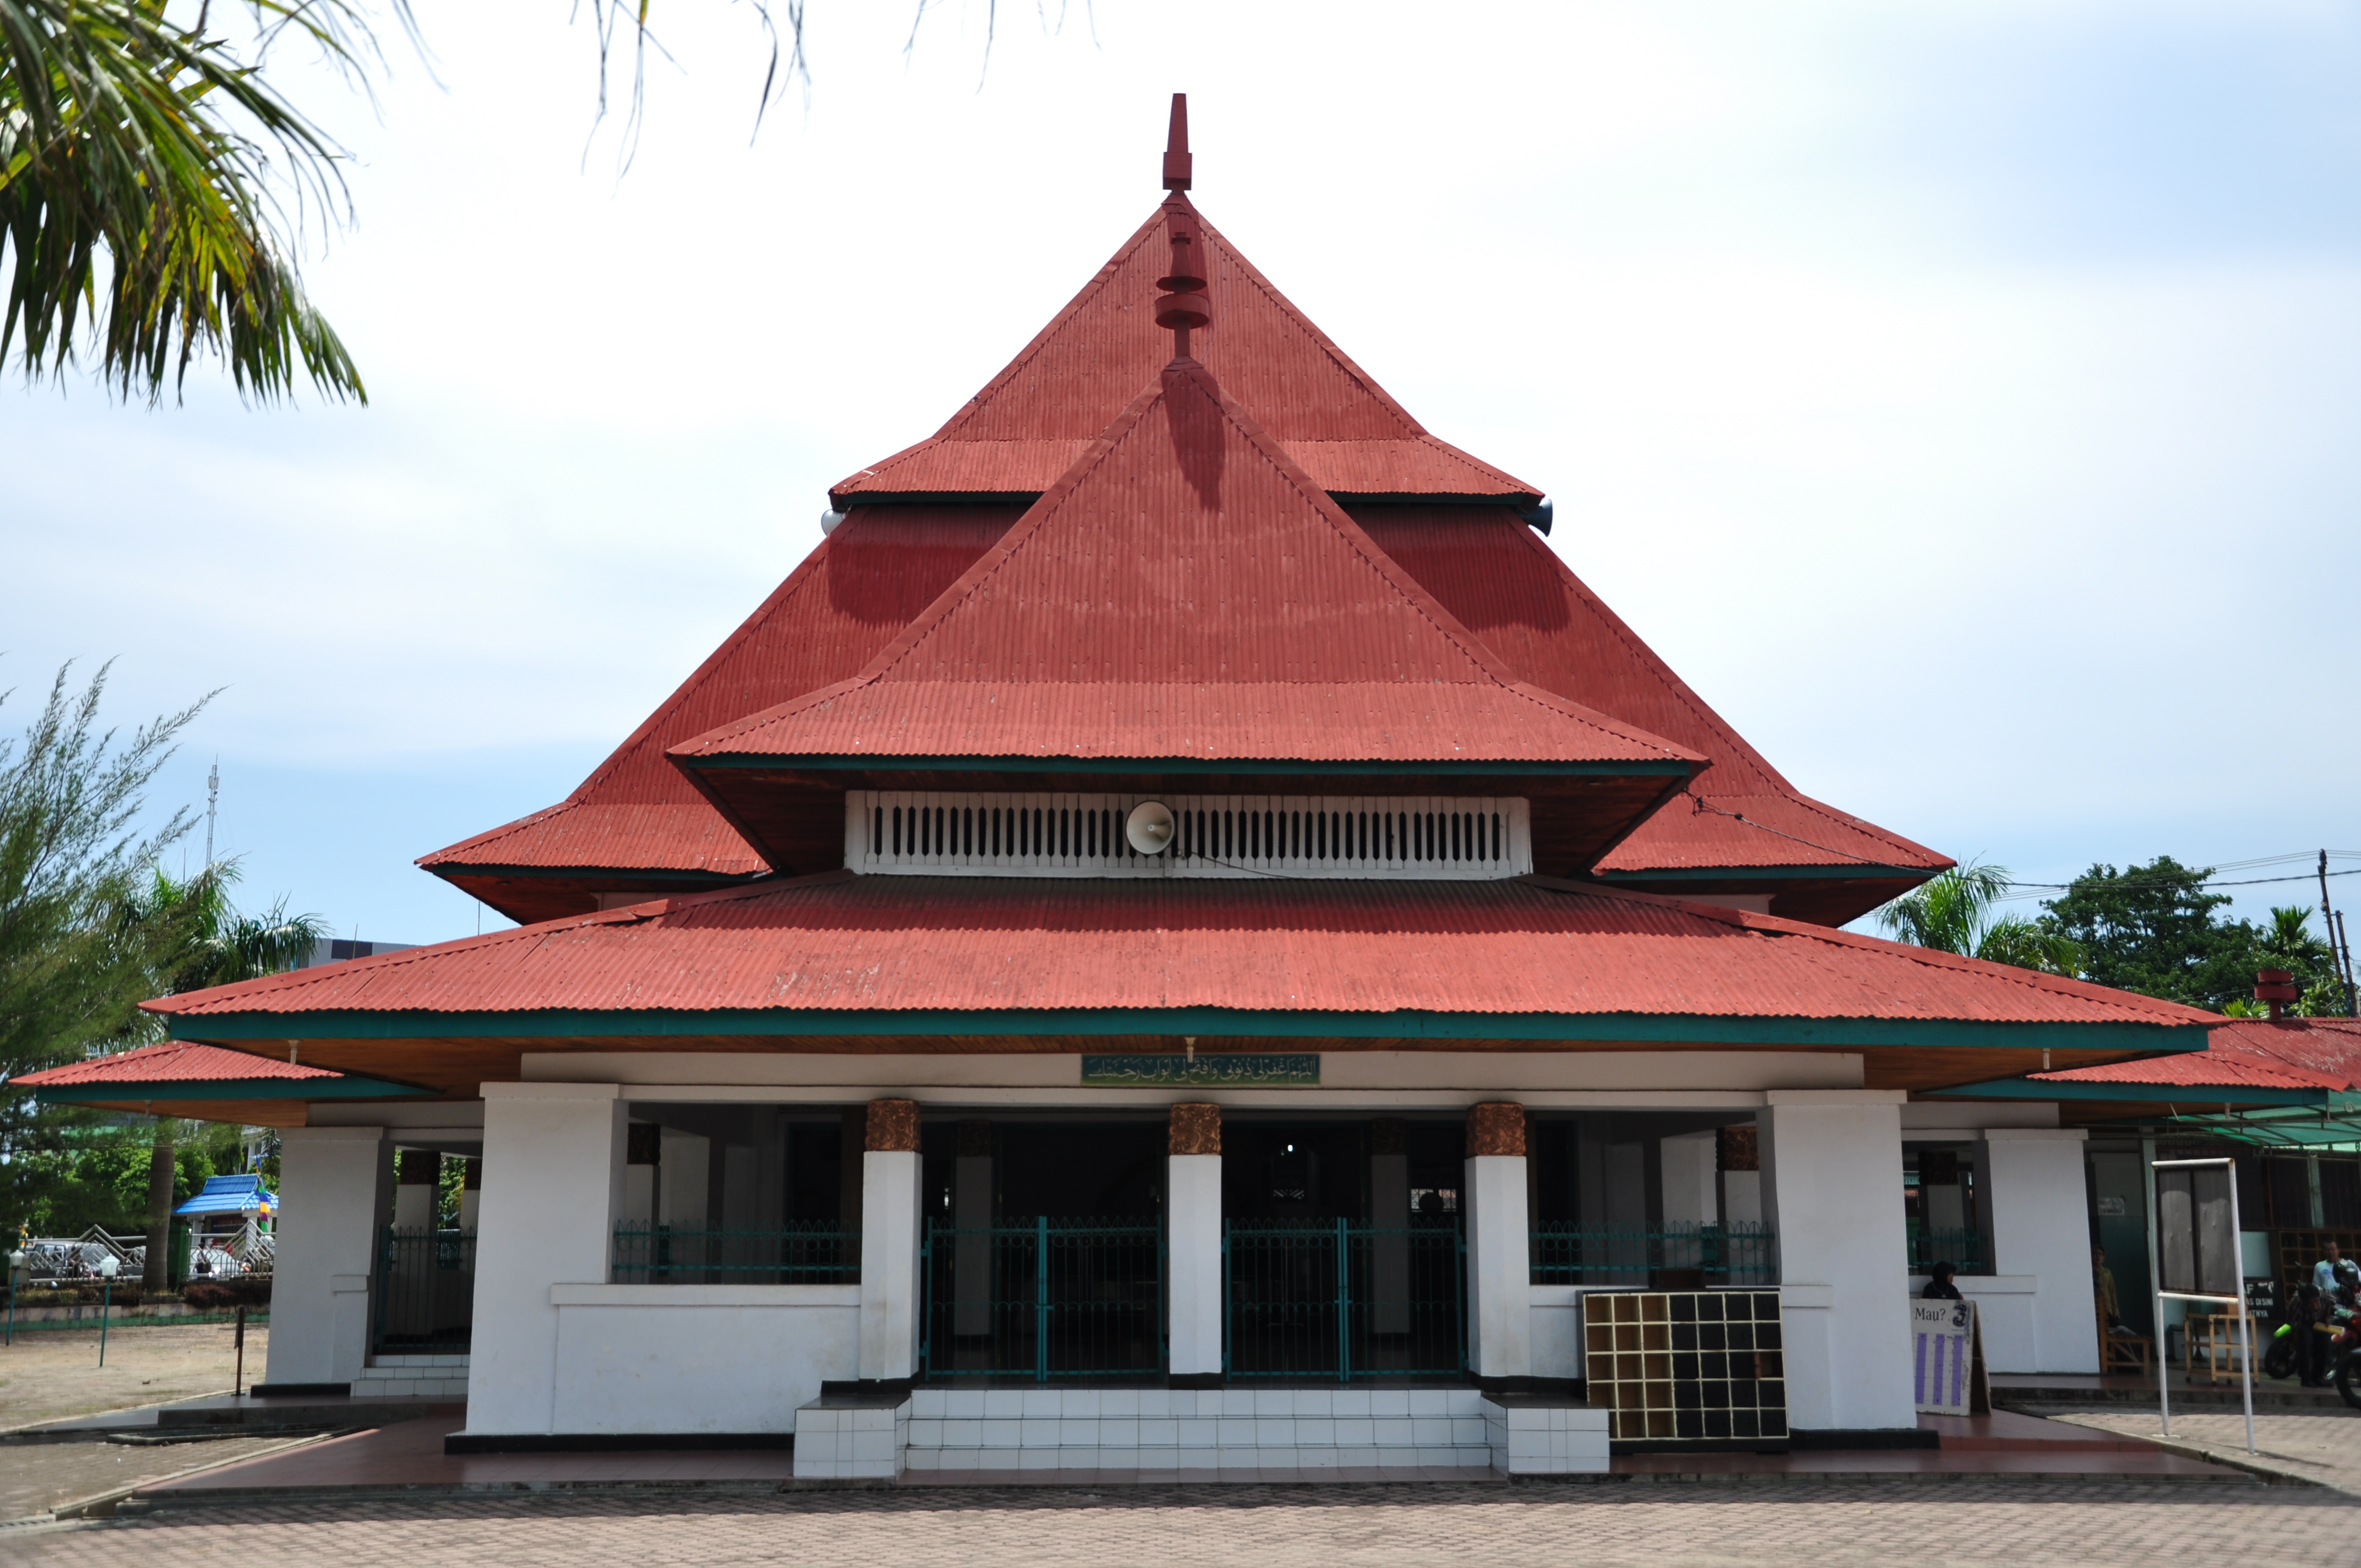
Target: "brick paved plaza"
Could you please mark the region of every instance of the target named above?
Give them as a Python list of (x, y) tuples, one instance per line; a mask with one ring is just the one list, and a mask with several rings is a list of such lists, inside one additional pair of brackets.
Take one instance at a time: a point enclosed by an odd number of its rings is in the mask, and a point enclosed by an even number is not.
[(1052, 1488), (982, 1492), (810, 1493), (754, 1499), (527, 1498), (194, 1509), (0, 1538), (0, 1560), (42, 1564), (197, 1563), (374, 1565), (540, 1564), (726, 1565), (1073, 1564), (1350, 1564), (1646, 1565), (1814, 1563), (2211, 1565), (2242, 1561), (2348, 1568), (2361, 1558), (2361, 1504), (2311, 1487), (1967, 1482), (1912, 1485), (1626, 1486), (1144, 1489), (1092, 1494)]

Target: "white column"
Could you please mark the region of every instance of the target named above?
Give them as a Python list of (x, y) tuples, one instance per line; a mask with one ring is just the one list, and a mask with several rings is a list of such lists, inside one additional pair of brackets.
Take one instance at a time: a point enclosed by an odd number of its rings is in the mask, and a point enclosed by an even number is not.
[(1480, 1104), (1469, 1109), (1463, 1201), (1467, 1250), (1469, 1310), (1468, 1356), (1471, 1371), (1483, 1379), (1532, 1376), (1530, 1232), (1523, 1107), (1513, 1104)]
[(1217, 1375), (1224, 1371), (1223, 1183), (1220, 1106), (1204, 1103), (1180, 1103), (1170, 1107), (1165, 1211), (1168, 1251), (1168, 1366), (1170, 1376), (1198, 1377)]
[(1899, 1091), (1773, 1091), (1759, 1118), (1763, 1201), (1781, 1261), (1787, 1392), (1791, 1426), (1802, 1430), (1870, 1430), (1916, 1427), (1907, 1323), (1906, 1235), (1903, 1202)]
[(394, 1151), (380, 1127), (288, 1128), (281, 1135), (281, 1212), (277, 1229), (272, 1320), (264, 1387), (349, 1383), (365, 1369), (370, 1343), (371, 1303), (382, 1234), (390, 1212)]
[(1989, 1157), (1988, 1188), (1995, 1275), (2033, 1277), (2032, 1310), (2035, 1365), (2027, 1370), (2043, 1373), (2097, 1373), (2100, 1369), (2082, 1129), (1984, 1129)]
[(862, 1271), (858, 1376), (864, 1381), (901, 1381), (917, 1375), (920, 1326), (919, 1253), (923, 1199), (916, 1105), (905, 1100), (871, 1102), (862, 1162)]
[(619, 1087), (611, 1084), (511, 1083), (485, 1085), (484, 1168), (480, 1204), (467, 1431), (478, 1433), (544, 1433), (554, 1431), (560, 1314), (550, 1299), (552, 1285), (608, 1282), (613, 1234), (622, 1207), (626, 1115)]
[(1718, 1162), (1718, 1133), (1710, 1131), (1665, 1137), (1661, 1141), (1662, 1212), (1666, 1225), (1699, 1225), (1716, 1223), (1719, 1217), (1717, 1188)]

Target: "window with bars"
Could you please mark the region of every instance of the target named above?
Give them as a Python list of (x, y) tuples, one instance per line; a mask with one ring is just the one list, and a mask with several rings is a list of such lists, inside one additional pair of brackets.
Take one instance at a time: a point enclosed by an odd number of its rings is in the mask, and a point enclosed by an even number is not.
[[(1528, 803), (1523, 798), (1066, 795), (852, 791), (848, 795), (846, 864), (856, 872), (940, 875), (1290, 877), (1483, 880), (1520, 875), (1532, 870)], [(1158, 855), (1140, 854), (1127, 840), (1125, 826), (1134, 807), (1153, 798), (1172, 812), (1174, 838)]]

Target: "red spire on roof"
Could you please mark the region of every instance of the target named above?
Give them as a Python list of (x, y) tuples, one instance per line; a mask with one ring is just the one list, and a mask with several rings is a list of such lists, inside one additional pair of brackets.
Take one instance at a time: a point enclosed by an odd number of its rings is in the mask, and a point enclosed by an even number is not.
[(1191, 187), (1192, 159), (1188, 145), (1186, 93), (1174, 93), (1172, 100), (1167, 148), (1163, 159), (1163, 185), (1168, 191), (1185, 192)]

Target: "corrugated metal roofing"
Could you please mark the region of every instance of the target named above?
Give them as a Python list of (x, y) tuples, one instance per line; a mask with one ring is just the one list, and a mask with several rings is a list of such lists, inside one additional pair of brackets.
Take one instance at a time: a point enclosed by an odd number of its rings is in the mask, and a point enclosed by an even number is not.
[(60, 1067), (16, 1075), (6, 1081), (10, 1088), (121, 1087), (127, 1090), (153, 1084), (278, 1080), (334, 1080), (343, 1074), (204, 1044), (172, 1042), (89, 1058)]
[(2361, 1021), (2346, 1018), (2288, 1018), (2279, 1020), (2249, 1019), (2218, 1021), (2209, 1036), (2208, 1049), (2159, 1059), (2114, 1064), (2030, 1075), (2036, 1080), (2191, 1087), (2227, 1086), (2298, 1087), (2361, 1091)]
[(1296, 1012), (1593, 1014), (2190, 1025), (2211, 1015), (2156, 999), (1794, 922), (1540, 878), (1492, 883), (1031, 881), (835, 874), (671, 899), (162, 999), (147, 1005), (192, 1025), (214, 1017), (335, 1012), (489, 1014), (573, 1010), (967, 1011), (1210, 1007)]
[[(1161, 206), (1016, 358), (929, 439), (844, 479), (832, 492), (840, 500), (883, 494), (1046, 490), (1170, 357), (1170, 334), (1153, 322), (1157, 279), (1170, 265), (1165, 214), (1187, 200), (1176, 195)], [(1213, 323), (1192, 334), (1192, 352), (1320, 484), (1333, 490), (1538, 499), (1535, 488), (1430, 435), (1208, 224), (1202, 225), (1212, 258)]]
[(417, 863), (443, 873), (477, 867), (620, 868), (750, 875), (766, 869), (761, 859), (664, 755), (665, 747), (854, 674), (1005, 532), (1019, 506), (856, 507), (764, 602), (564, 803), (425, 856)]
[(1390, 504), (1353, 509), (1367, 532), (1524, 681), (1698, 751), (1714, 765), (1692, 788), (1716, 810), (1703, 811), (1678, 798), (1658, 811), (1598, 863), (1599, 874), (1668, 870), (1805, 866), (1912, 868), (1932, 872), (1952, 863), (1947, 857), (1801, 795), (1620, 620), (1510, 509)]
[(733, 756), (982, 756), (1664, 763), (1698, 761), (1695, 753), (1517, 681), (1294, 465), (1202, 365), (1174, 362), (1013, 530), (855, 680), (812, 694), (673, 749), (690, 762)]

